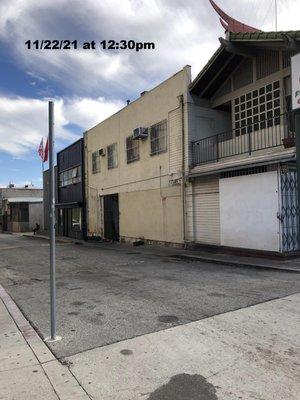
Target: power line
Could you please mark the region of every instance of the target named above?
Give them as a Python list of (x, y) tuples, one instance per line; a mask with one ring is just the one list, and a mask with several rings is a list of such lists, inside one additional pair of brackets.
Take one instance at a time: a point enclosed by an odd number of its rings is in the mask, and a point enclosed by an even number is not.
[(269, 4), (269, 6), (266, 13), (262, 23), (262, 25), (264, 25), (268, 16), (269, 16), (273, 3), (273, 0), (271, 0)]
[(279, 30), (278, 29), (278, 10), (277, 5), (278, 7), (277, 0), (273, 0), (275, 1), (274, 7), (275, 5), (275, 31)]

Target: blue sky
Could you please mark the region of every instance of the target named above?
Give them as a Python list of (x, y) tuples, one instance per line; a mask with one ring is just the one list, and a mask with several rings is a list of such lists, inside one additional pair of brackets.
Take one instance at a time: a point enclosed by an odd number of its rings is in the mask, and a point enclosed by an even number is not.
[[(0, 0), (0, 187), (5, 186), (11, 181), (19, 186), (32, 181), (36, 187), (41, 187), (41, 163), (36, 152), (42, 137), (47, 138), (47, 100), (55, 101), (55, 116), (56, 150), (61, 149), (79, 137), (84, 131), (98, 123), (125, 105), (127, 99), (135, 100), (141, 92), (154, 86), (188, 64), (192, 66), (194, 77), (219, 45), (218, 37), (225, 35), (217, 17), (207, 0), (84, 0)], [(27, 39), (69, 39), (81, 42), (91, 40), (100, 41), (104, 39), (147, 41), (155, 42), (156, 50), (145, 50), (138, 53), (131, 51), (102, 51), (98, 50), (80, 51), (27, 50), (24, 44)], [(274, 30), (274, 0), (215, 0), (223, 9), (235, 18), (264, 30)], [(299, 29), (300, 2), (296, 0), (278, 0), (279, 30)]]

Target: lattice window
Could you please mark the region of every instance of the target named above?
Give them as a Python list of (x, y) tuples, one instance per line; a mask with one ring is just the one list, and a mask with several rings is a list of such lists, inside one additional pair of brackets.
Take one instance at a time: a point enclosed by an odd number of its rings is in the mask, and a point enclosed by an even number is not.
[(281, 103), (280, 92), (280, 81), (276, 81), (239, 97), (234, 100), (234, 113), (235, 135), (237, 136), (255, 131), (276, 125), (280, 125)]

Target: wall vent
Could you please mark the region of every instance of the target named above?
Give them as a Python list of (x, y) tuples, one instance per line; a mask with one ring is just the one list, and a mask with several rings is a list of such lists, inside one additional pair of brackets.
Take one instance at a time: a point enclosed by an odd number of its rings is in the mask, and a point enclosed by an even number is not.
[(260, 52), (260, 53), (256, 58), (256, 70), (257, 78), (258, 80), (270, 75), (276, 72), (280, 69), (279, 56), (279, 51), (271, 50), (265, 50)]
[(221, 179), (234, 177), (239, 176), (249, 175), (263, 173), (273, 170), (271, 166), (266, 165), (262, 165), (262, 166), (251, 167), (237, 170), (231, 171), (222, 172), (220, 175), (220, 177)]

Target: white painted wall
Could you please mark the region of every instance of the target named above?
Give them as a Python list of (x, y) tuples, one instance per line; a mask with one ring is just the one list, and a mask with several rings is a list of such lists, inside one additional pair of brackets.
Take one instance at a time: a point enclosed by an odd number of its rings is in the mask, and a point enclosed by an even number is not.
[(41, 230), (45, 229), (44, 228), (43, 219), (43, 203), (34, 203), (30, 204), (29, 202), (29, 231), (32, 231), (35, 227), (35, 226), (37, 222), (40, 226)]
[(277, 218), (277, 214), (279, 206), (278, 201), (278, 187), (277, 170), (264, 173), (220, 179), (219, 189), (220, 191), (220, 210), (221, 232), (221, 245), (235, 247), (271, 251), (279, 251), (279, 221)]

